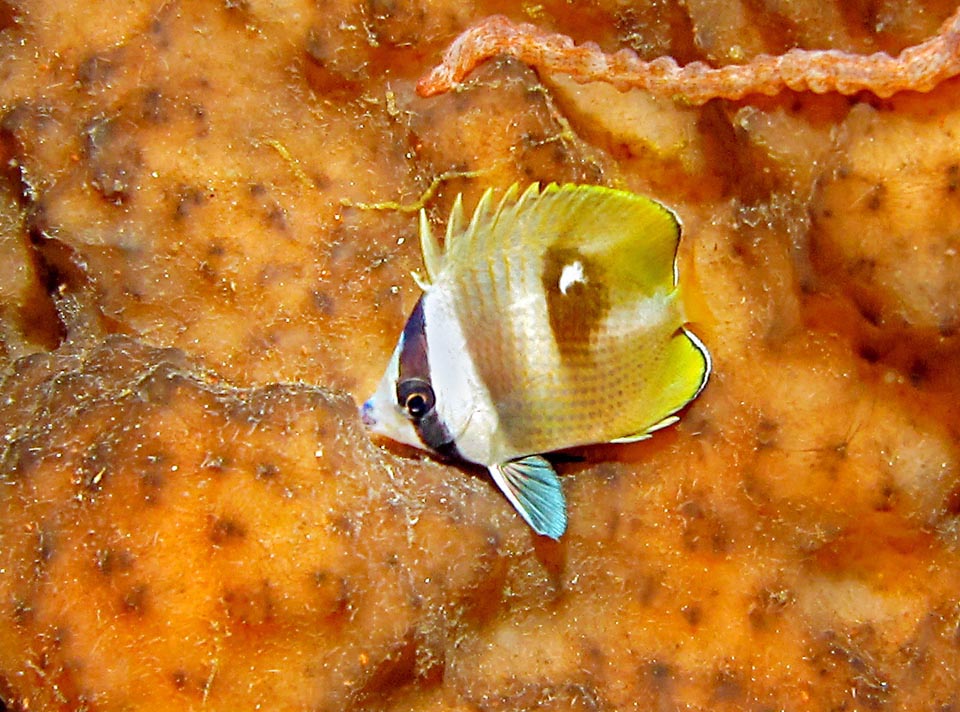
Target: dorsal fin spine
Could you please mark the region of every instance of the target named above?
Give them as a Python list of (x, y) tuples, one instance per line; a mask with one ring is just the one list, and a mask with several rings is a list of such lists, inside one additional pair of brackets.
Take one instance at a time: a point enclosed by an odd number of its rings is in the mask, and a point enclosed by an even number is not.
[(448, 220), (444, 243), (444, 252), (449, 250), (454, 238), (463, 231), (463, 196), (460, 192), (456, 198)]
[(475, 209), (468, 227), (464, 234), (470, 236), (471, 240), (476, 235), (478, 228), (490, 211), (493, 193), (493, 188), (488, 188), (483, 194)]
[(430, 226), (425, 210), (421, 208), (419, 215), (419, 225), (421, 250), (426, 273), (426, 279), (417, 280), (422, 288), (421, 281), (429, 285), (435, 281), (442, 264), (442, 253)]

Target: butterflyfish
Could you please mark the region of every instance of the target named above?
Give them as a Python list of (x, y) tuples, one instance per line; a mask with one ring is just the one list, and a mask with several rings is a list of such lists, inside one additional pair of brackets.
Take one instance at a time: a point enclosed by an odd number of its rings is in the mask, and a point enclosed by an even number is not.
[(621, 190), (583, 185), (533, 184), (521, 194), (516, 184), (495, 204), (492, 191), (485, 192), (468, 223), (459, 196), (455, 201), (442, 245), (434, 236), (424, 210), (420, 211), (420, 238), (426, 274), (415, 276), (423, 291), (412, 311), (375, 394), (361, 406), (361, 418), (373, 433), (450, 458), (458, 458), (485, 466), (504, 495), (536, 533), (558, 540), (567, 527), (566, 505), (559, 477), (543, 454), (586, 444), (638, 441), (679, 420), (676, 414), (702, 392), (711, 370), (711, 358), (705, 345), (687, 328), (676, 262), (681, 222), (671, 210), (652, 199)]

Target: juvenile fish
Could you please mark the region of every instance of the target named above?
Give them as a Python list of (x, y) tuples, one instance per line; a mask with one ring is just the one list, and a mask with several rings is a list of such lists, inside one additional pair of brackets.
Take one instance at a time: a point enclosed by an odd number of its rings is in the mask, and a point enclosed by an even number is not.
[(679, 420), (675, 414), (703, 391), (711, 369), (710, 353), (696, 336), (686, 330), (676, 262), (681, 225), (673, 212), (653, 199), (599, 186), (533, 184), (521, 194), (515, 184), (496, 205), (489, 189), (466, 224), (460, 197), (455, 203), (441, 248), (421, 210), (419, 231), (427, 278), (418, 279), (424, 292), (411, 313), (376, 393), (360, 407), (362, 419), (372, 432), (434, 453), (485, 465), (499, 488), (536, 533), (558, 539), (567, 527), (566, 505), (558, 476), (542, 453), (593, 443), (636, 441)]

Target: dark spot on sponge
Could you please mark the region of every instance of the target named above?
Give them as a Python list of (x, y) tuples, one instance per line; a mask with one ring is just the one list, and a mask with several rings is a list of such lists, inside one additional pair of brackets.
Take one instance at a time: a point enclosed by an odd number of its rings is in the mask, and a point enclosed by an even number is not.
[(278, 203), (264, 208), (264, 223), (269, 227), (280, 231), (284, 231), (288, 228), (286, 212)]
[(169, 459), (167, 455), (161, 452), (155, 452), (146, 455), (143, 459), (138, 474), (138, 483), (143, 500), (149, 504), (156, 504), (160, 491), (166, 483), (166, 474), (172, 471), (176, 471), (176, 466), (167, 464)]
[(146, 584), (136, 584), (125, 592), (121, 599), (121, 606), (123, 611), (129, 613), (139, 616), (143, 616), (146, 610), (148, 599), (148, 588)]
[(739, 672), (730, 668), (725, 668), (718, 670), (714, 679), (714, 689), (713, 696), (714, 700), (721, 702), (726, 701), (733, 701), (744, 697), (744, 689), (741, 681)]
[(226, 591), (221, 599), (229, 619), (245, 625), (261, 625), (270, 622), (274, 616), (274, 609), (273, 596), (269, 581), (263, 580), (259, 586), (234, 588)]
[(78, 469), (83, 487), (90, 493), (95, 493), (100, 491), (104, 483), (105, 478), (110, 469), (110, 463), (117, 461), (112, 440), (106, 439), (94, 443), (83, 456), (79, 464)]
[(8, 481), (21, 479), (31, 472), (35, 470), (41, 457), (40, 450), (31, 438), (24, 437), (13, 442), (7, 447), (3, 461), (3, 479)]
[(222, 473), (226, 468), (229, 459), (224, 455), (220, 454), (208, 453), (204, 458), (200, 466), (205, 470), (216, 473)]
[(756, 630), (760, 630), (766, 628), (771, 620), (781, 615), (785, 608), (793, 602), (793, 593), (785, 588), (777, 586), (768, 586), (759, 591), (748, 611), (748, 618), (752, 627)]
[(681, 614), (690, 626), (696, 627), (701, 623), (703, 616), (703, 612), (702, 607), (698, 604), (689, 604), (682, 606), (680, 610)]
[(639, 671), (641, 679), (646, 683), (646, 687), (653, 693), (661, 696), (669, 693), (674, 684), (675, 672), (670, 664), (656, 659), (648, 662), (642, 665)]
[[(4, 1), (0, 3), (0, 31), (7, 30), (16, 26), (20, 19), (21, 11), (10, 2)], [(0, 705), (0, 711), (4, 708)]]
[(183, 375), (176, 372), (172, 366), (162, 365), (139, 381), (137, 395), (146, 402), (157, 405), (167, 405), (179, 388), (187, 385), (187, 380)]
[(113, 119), (102, 117), (90, 122), (85, 130), (84, 147), (90, 173), (89, 184), (107, 201), (116, 205), (122, 205), (130, 200), (135, 189), (138, 175), (143, 165), (141, 150), (132, 137), (118, 129)]
[(102, 575), (107, 576), (128, 571), (132, 569), (136, 559), (130, 551), (106, 548), (100, 549), (95, 553), (95, 565), (97, 569)]
[(32, 607), (28, 601), (18, 596), (14, 599), (13, 606), (13, 616), (15, 624), (20, 626), (25, 625), (29, 622), (32, 614)]
[(206, 199), (206, 195), (205, 191), (194, 186), (182, 185), (177, 189), (175, 197), (176, 206), (174, 216), (178, 220), (186, 218), (192, 213), (194, 209), (202, 205)]
[(256, 474), (257, 479), (262, 480), (271, 480), (276, 479), (280, 471), (278, 466), (272, 463), (261, 463), (257, 465)]
[(773, 421), (763, 418), (757, 426), (756, 443), (756, 450), (762, 450), (774, 447), (777, 441), (779, 428), (779, 424)]
[(946, 170), (946, 189), (948, 193), (955, 193), (960, 187), (960, 164), (955, 163), (948, 166)]
[(861, 358), (869, 363), (876, 363), (881, 359), (881, 354), (873, 344), (862, 344), (858, 347), (857, 352), (860, 357)]
[(881, 183), (878, 183), (871, 189), (869, 197), (866, 203), (867, 208), (872, 211), (878, 211), (882, 208), (886, 190), (886, 186)]
[[(872, 326), (881, 326), (883, 321), (883, 316), (880, 304), (876, 300), (863, 295), (858, 294), (854, 296), (855, 306), (860, 314), (867, 323)], [(875, 264), (870, 261), (862, 261), (851, 267), (850, 272), (855, 279), (861, 279), (865, 281), (872, 281), (872, 274)]]
[(83, 60), (79, 65), (77, 71), (77, 80), (80, 85), (86, 87), (96, 84), (101, 85), (108, 81), (114, 73), (116, 68), (116, 62), (108, 56), (101, 53), (95, 53)]
[(157, 124), (161, 124), (167, 121), (168, 117), (165, 108), (164, 97), (159, 89), (153, 88), (145, 91), (141, 101), (141, 115), (143, 119), (151, 123)]
[(319, 570), (314, 573), (313, 580), (320, 600), (318, 610), (325, 611), (328, 616), (335, 616), (349, 609), (351, 597), (349, 583), (344, 577), (324, 570)]
[(38, 536), (37, 552), (38, 556), (37, 563), (42, 566), (48, 563), (53, 557), (56, 551), (55, 538), (53, 532), (47, 529), (40, 529)]
[(338, 513), (331, 517), (330, 522), (330, 527), (332, 531), (350, 538), (354, 538), (358, 532), (358, 528), (356, 520), (347, 514), (343, 513)]
[(216, 546), (222, 546), (232, 542), (236, 542), (242, 540), (246, 535), (246, 527), (240, 522), (232, 518), (226, 517), (215, 517), (211, 524), (208, 535), (211, 542)]
[(315, 290), (311, 294), (313, 306), (324, 316), (332, 316), (334, 309), (334, 300), (327, 293)]
[(955, 517), (960, 515), (960, 484), (947, 494), (944, 504), (945, 510), (947, 514)]
[(908, 374), (911, 384), (915, 387), (919, 387), (929, 379), (930, 371), (929, 363), (924, 358), (917, 358), (911, 363)]

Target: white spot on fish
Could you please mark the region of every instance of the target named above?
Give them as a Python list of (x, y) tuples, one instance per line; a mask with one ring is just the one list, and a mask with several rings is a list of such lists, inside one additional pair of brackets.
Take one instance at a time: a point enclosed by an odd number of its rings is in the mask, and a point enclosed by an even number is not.
[(565, 265), (562, 269), (558, 284), (561, 294), (566, 295), (569, 288), (576, 284), (586, 282), (583, 266), (581, 262), (578, 260), (571, 264)]

